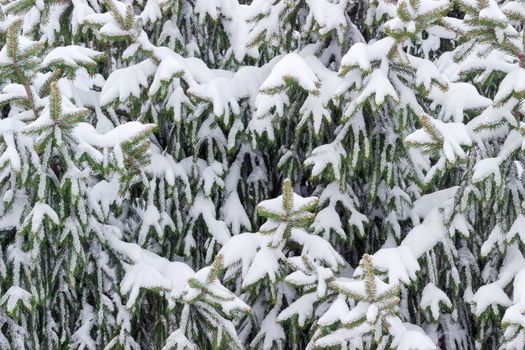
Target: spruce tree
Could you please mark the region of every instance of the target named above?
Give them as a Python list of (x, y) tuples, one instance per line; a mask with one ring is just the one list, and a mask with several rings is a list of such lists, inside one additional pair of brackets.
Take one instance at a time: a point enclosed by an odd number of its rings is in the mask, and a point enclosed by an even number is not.
[(525, 5), (512, 0), (129, 0), (0, 0), (0, 349), (305, 349), (328, 348), (373, 349), (524, 349), (525, 221), (524, 150)]

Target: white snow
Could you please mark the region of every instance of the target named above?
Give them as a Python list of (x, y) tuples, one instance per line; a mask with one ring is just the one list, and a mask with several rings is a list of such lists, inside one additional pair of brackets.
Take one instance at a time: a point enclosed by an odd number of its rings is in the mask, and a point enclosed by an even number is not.
[(141, 88), (148, 86), (148, 80), (156, 71), (156, 66), (150, 58), (135, 65), (128, 67), (115, 70), (107, 79), (102, 89), (100, 96), (100, 105), (106, 105), (115, 101), (116, 100), (125, 101), (129, 96), (139, 97), (141, 92)]

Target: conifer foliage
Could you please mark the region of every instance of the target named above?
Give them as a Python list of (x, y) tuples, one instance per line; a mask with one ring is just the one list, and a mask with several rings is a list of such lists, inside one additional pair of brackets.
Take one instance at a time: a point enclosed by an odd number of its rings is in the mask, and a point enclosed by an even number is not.
[(0, 349), (160, 349), (164, 350), (215, 349), (491, 349), (520, 350), (525, 349), (525, 76), (525, 2), (511, 0), (0, 0)]

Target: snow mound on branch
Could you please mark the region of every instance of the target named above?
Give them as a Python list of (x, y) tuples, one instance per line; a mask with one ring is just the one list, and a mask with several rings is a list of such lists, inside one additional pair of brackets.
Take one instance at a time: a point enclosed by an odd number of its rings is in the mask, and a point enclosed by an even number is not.
[(287, 79), (295, 82), (304, 89), (311, 92), (316, 92), (320, 83), (319, 80), (301, 56), (296, 53), (289, 53), (282, 58), (273, 68), (271, 72), (260, 87), (261, 92), (266, 93), (271, 95), (273, 90), (285, 87)]
[(170, 261), (151, 252), (142, 248), (137, 244), (125, 242), (119, 239), (115, 233), (116, 227), (106, 227), (107, 232), (105, 236), (111, 248), (126, 258), (131, 264), (125, 266), (126, 273), (121, 283), (121, 292), (129, 295), (126, 307), (131, 308), (134, 304), (139, 293), (140, 289), (160, 288), (167, 291), (170, 297), (176, 299), (181, 297), (188, 280), (196, 274), (189, 266), (184, 263), (175, 261)]

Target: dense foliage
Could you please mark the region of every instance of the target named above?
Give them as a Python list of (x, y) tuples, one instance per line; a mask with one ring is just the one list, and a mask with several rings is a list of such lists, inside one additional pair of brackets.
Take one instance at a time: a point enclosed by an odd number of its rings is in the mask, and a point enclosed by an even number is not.
[(0, 349), (467, 349), (525, 349), (525, 156), (525, 1), (509, 0), (0, 0)]

